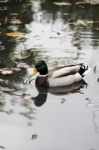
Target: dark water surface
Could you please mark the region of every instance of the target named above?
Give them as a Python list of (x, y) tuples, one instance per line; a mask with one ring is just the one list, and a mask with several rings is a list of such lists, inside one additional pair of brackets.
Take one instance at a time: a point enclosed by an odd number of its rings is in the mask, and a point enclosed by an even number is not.
[[(16, 68), (16, 64), (24, 63), (32, 66), (37, 59), (44, 59), (47, 63), (49, 68), (56, 66), (80, 63), (84, 63), (90, 67), (90, 72), (85, 77), (85, 81), (89, 84), (85, 86), (78, 91), (62, 94), (54, 93), (40, 94), (40, 102), (35, 102), (30, 98), (39, 95), (34, 84), (32, 86), (23, 82), (27, 78), (27, 74), (24, 70), (13, 74), (1, 73), (0, 78), (0, 149), (6, 148), (8, 150), (19, 150), (23, 149), (36, 150), (99, 150), (99, 5), (80, 4), (78, 3), (72, 5), (67, 3), (61, 5), (50, 1), (48, 2), (33, 1), (25, 3), (16, 3), (12, 1), (11, 3), (0, 3), (0, 68)], [(59, 93), (63, 90), (60, 88)], [(41, 107), (37, 107), (37, 105), (41, 105)]]

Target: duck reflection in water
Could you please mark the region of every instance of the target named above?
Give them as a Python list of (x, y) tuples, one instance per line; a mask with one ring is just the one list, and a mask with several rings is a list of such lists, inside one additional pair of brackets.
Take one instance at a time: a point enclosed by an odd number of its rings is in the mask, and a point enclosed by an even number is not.
[(50, 93), (50, 94), (58, 96), (59, 95), (66, 95), (72, 93), (79, 93), (84, 94), (82, 93), (81, 93), (81, 89), (86, 88), (87, 88), (87, 84), (84, 80), (79, 82), (66, 87), (59, 87), (55, 88), (57, 87), (53, 88), (45, 88), (37, 87), (38, 93), (39, 94), (35, 97), (32, 97), (32, 99), (34, 102), (35, 106), (40, 107), (41, 106), (46, 102), (48, 93)]
[(41, 106), (46, 102), (47, 98), (47, 93), (39, 93), (36, 97), (32, 97), (32, 99), (34, 102), (35, 106), (40, 107)]

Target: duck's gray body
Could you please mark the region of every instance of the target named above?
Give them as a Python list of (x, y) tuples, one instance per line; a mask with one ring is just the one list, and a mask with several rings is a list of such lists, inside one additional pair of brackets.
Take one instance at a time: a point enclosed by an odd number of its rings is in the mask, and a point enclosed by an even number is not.
[(59, 69), (59, 68), (54, 69), (54, 72), (53, 69), (50, 71), (49, 70), (49, 74), (45, 75), (38, 75), (37, 79), (36, 80), (36, 86), (39, 87), (37, 86), (44, 87), (58, 87), (69, 86), (73, 84), (81, 81), (82, 79), (83, 81), (83, 77), (79, 74), (80, 65), (76, 65), (76, 66), (63, 67)]
[(69, 86), (73, 84), (81, 81), (82, 79), (83, 81), (83, 79), (80, 74), (76, 73), (75, 74), (63, 77), (59, 78), (50, 78), (48, 79), (49, 87), (58, 87), (65, 86)]

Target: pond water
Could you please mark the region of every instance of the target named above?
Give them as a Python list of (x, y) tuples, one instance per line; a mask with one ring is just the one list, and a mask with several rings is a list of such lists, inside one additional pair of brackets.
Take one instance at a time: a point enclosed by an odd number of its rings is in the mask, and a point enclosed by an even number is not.
[[(2, 3), (1, 0), (0, 7), (0, 68), (3, 68), (4, 74), (0, 73), (0, 148), (10, 150), (28, 149), (43, 150), (99, 150), (99, 77), (99, 12), (99, 5), (91, 5), (84, 3), (77, 3), (73, 4), (67, 3), (58, 3), (50, 1), (34, 1), (21, 3), (23, 2), (16, 3), (12, 1), (11, 3)], [(87, 84), (87, 85), (74, 92), (59, 94), (61, 90), (57, 93), (47, 93), (42, 96), (43, 100), (38, 107), (31, 97), (36, 97), (38, 94), (35, 84), (31, 85), (23, 82), (28, 78), (27, 72), (24, 70), (10, 74), (8, 69), (8, 75), (4, 68), (16, 68), (16, 63), (24, 63), (24, 68), (27, 64), (32, 67), (34, 65), (35, 61), (43, 58), (47, 63), (49, 68), (57, 66), (72, 64), (83, 63), (90, 67), (90, 71), (84, 78)]]

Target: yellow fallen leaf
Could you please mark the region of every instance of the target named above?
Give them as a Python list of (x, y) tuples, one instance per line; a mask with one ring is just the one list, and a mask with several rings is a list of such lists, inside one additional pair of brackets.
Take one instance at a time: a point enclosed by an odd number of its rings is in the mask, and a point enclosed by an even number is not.
[(17, 36), (22, 37), (25, 35), (25, 34), (26, 33), (15, 31), (17, 32), (10, 32), (6, 33), (7, 36), (14, 37), (19, 37)]
[(81, 19), (77, 20), (77, 25), (80, 25), (87, 26), (86, 20), (79, 20)]

